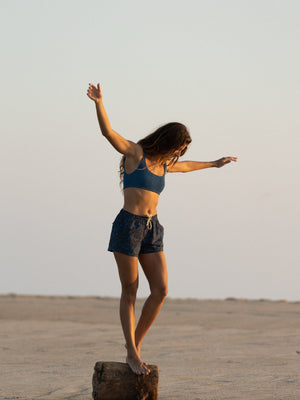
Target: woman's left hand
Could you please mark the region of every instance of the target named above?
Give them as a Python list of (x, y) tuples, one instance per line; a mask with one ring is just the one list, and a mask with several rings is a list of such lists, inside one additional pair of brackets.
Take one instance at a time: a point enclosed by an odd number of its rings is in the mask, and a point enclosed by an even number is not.
[(237, 157), (224, 157), (218, 160), (214, 161), (215, 167), (219, 168), (222, 167), (227, 164), (233, 161), (235, 162), (237, 161)]

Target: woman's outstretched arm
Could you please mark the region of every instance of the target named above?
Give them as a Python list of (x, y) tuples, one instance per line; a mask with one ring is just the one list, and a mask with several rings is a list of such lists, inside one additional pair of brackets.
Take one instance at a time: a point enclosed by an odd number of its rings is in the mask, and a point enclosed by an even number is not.
[(95, 102), (97, 116), (100, 128), (103, 135), (112, 145), (117, 151), (126, 156), (135, 156), (141, 152), (139, 146), (135, 143), (126, 139), (111, 128), (111, 126), (102, 101), (102, 91), (98, 82), (97, 87), (90, 83), (87, 92), (87, 96)]
[(237, 161), (237, 157), (224, 157), (222, 158), (212, 162), (192, 161), (181, 161), (177, 162), (173, 165), (167, 168), (168, 173), (169, 172), (189, 172), (202, 169), (214, 167), (220, 168), (229, 163), (233, 161)]

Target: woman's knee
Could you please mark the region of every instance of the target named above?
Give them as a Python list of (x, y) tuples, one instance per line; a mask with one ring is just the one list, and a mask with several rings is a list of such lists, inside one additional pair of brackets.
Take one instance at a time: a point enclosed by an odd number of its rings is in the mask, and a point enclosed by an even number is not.
[(122, 286), (122, 298), (126, 301), (130, 303), (134, 303), (136, 299), (136, 297), (138, 286), (138, 281), (135, 281), (129, 284), (123, 285)]
[(166, 297), (167, 297), (168, 291), (168, 287), (166, 286), (159, 286), (161, 287), (152, 288), (151, 293), (152, 296), (156, 298), (159, 302), (163, 302)]

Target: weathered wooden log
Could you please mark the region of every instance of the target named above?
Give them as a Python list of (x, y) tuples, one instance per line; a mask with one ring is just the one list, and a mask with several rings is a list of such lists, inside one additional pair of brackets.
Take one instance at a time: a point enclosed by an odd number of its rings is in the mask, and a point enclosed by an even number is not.
[(147, 375), (137, 375), (133, 373), (128, 364), (116, 362), (100, 362), (95, 363), (93, 378), (92, 382), (93, 386), (93, 400), (158, 400), (158, 378), (159, 380), (158, 367), (155, 365), (147, 365), (151, 372)]

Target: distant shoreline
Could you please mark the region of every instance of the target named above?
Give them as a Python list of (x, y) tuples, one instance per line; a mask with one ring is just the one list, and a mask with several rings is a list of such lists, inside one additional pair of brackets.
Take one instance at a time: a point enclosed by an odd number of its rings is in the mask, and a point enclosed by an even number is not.
[[(275, 299), (261, 298), (256, 299), (246, 298), (231, 297), (223, 298), (185, 298), (167, 297), (166, 301), (176, 301), (183, 302), (190, 301), (201, 302), (208, 301), (219, 302), (227, 301), (242, 302), (262, 302), (285, 303), (300, 304), (300, 299), (298, 300)], [(56, 299), (78, 299), (111, 300), (119, 300), (119, 297), (108, 296), (88, 295), (55, 295), (33, 294), (11, 293), (0, 293), (0, 298), (19, 298), (23, 297), (28, 298), (33, 298)], [(138, 297), (137, 301), (145, 299), (144, 297)]]

